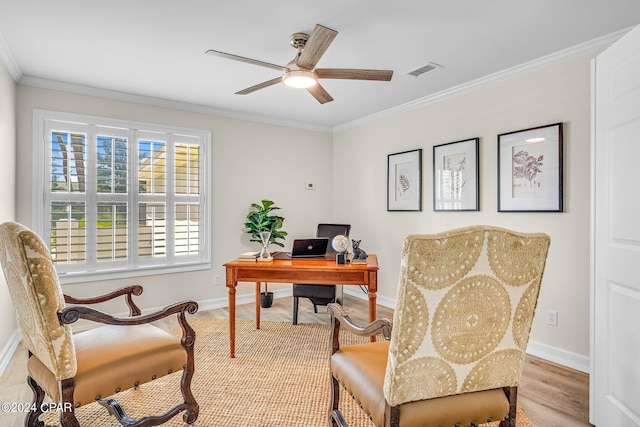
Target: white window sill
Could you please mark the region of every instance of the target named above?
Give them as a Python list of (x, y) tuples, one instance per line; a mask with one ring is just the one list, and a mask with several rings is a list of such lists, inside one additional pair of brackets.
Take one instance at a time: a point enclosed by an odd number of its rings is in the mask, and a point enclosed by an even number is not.
[(135, 277), (148, 276), (206, 270), (211, 269), (211, 262), (196, 263), (191, 263), (179, 264), (171, 266), (148, 266), (113, 270), (85, 272), (74, 272), (58, 273), (60, 283), (64, 285), (67, 284), (96, 281), (114, 279), (130, 278)]

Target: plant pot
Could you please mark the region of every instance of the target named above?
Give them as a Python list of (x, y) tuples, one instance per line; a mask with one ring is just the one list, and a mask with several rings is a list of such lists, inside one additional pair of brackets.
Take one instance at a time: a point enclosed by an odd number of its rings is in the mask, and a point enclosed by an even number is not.
[(262, 308), (268, 308), (272, 306), (273, 300), (273, 292), (262, 292), (260, 295), (260, 303)]

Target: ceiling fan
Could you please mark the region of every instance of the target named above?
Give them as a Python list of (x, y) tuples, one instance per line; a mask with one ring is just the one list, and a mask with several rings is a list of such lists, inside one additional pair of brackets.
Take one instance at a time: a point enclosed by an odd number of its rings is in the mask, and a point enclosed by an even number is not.
[(317, 64), (338, 33), (338, 32), (318, 24), (311, 35), (304, 33), (293, 33), (290, 38), (290, 44), (298, 51), (294, 59), (285, 66), (279, 65), (214, 50), (208, 50), (204, 53), (273, 69), (283, 72), (282, 76), (255, 85), (237, 92), (235, 94), (245, 95), (281, 82), (288, 86), (298, 88), (305, 88), (316, 100), (322, 104), (333, 100), (330, 94), (319, 84), (318, 79), (340, 79), (390, 81), (393, 74), (392, 70), (345, 69), (329, 68), (315, 68)]

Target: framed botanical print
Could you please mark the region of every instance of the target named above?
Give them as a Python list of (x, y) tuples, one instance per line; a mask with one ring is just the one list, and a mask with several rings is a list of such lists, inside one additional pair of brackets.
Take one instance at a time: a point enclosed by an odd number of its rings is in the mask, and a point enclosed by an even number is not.
[(422, 148), (410, 151), (402, 152), (388, 155), (387, 206), (388, 211), (422, 211)]
[(433, 147), (433, 211), (479, 211), (479, 161), (478, 156), (479, 138), (465, 140), (439, 145)]
[(498, 212), (563, 212), (563, 123), (556, 123), (547, 125), (498, 135)]

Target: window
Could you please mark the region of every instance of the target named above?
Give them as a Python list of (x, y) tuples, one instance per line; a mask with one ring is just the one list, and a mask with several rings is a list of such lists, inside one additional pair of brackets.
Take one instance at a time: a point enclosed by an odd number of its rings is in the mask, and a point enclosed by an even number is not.
[(210, 216), (207, 198), (210, 164), (207, 153), (211, 133), (202, 130), (178, 128), (40, 110), (34, 110), (34, 228), (41, 236), (45, 236), (58, 273), (63, 281), (87, 280), (87, 276), (115, 277), (210, 268), (210, 250), (206, 233), (210, 228)]

